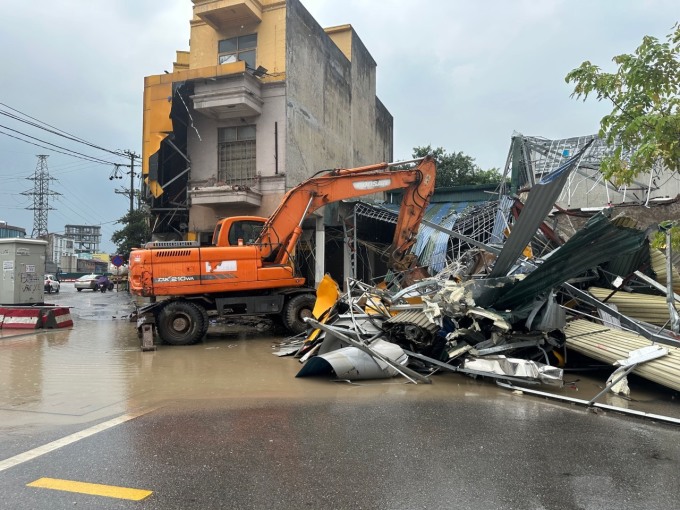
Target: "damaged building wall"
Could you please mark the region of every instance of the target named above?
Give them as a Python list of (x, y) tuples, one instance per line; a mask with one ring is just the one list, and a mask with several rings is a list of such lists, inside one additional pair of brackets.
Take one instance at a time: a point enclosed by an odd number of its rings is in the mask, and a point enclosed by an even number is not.
[[(189, 64), (191, 69), (216, 65), (218, 61), (218, 42), (236, 35), (258, 33), (257, 50), (257, 63), (267, 68), (269, 74), (285, 73), (286, 33), (286, 3), (279, 0), (261, 0), (257, 2), (261, 10), (258, 14), (239, 18), (233, 13), (225, 14), (224, 6), (216, 5), (214, 7), (208, 4), (218, 4), (212, 0), (192, 0), (194, 4), (194, 14), (191, 24)], [(284, 76), (277, 76), (279, 80)], [(214, 14), (210, 13), (212, 7)]]
[[(247, 214), (252, 215), (267, 216), (275, 210), (285, 192), (285, 177), (281, 168), (277, 169), (276, 159), (283, 162), (285, 158), (286, 147), (282, 142), (285, 138), (285, 83), (280, 82), (263, 84), (261, 89), (262, 111), (258, 116), (217, 119), (194, 113), (194, 129), (188, 129), (188, 150), (192, 165), (191, 179), (189, 184), (190, 190), (197, 187), (208, 188), (219, 188), (228, 185), (221, 178), (218, 172), (218, 134), (220, 129), (248, 125), (256, 127), (256, 177), (250, 184), (253, 190), (261, 196), (259, 206), (227, 201), (212, 203), (208, 206), (198, 205), (195, 199), (190, 212), (190, 230), (198, 232), (212, 232), (216, 221), (221, 217)], [(196, 86), (197, 92), (204, 92), (210, 85)], [(273, 147), (277, 146), (276, 137), (279, 141), (276, 153)]]
[[(145, 124), (154, 119), (167, 117), (167, 103), (186, 112), (184, 130), (188, 145), (175, 152), (185, 161), (182, 165), (167, 165), (167, 157), (159, 157), (156, 144), (146, 144), (143, 149), (144, 175), (149, 175), (149, 160), (155, 155), (154, 175), (149, 180), (150, 191), (162, 193), (158, 184), (171, 181), (187, 190), (182, 206), (190, 212), (178, 221), (174, 195), (155, 200), (157, 216), (153, 221), (155, 238), (162, 238), (166, 228), (175, 236), (183, 234), (186, 239), (208, 242), (216, 220), (227, 215), (268, 216), (277, 206), (286, 191), (322, 169), (357, 166), (390, 160), (392, 153), (392, 117), (375, 95), (375, 62), (349, 24), (324, 31), (298, 0), (271, 0), (236, 6), (210, 0), (192, 0), (194, 5), (189, 52), (178, 51), (173, 73), (148, 78), (174, 86), (185, 82), (192, 92), (181, 97), (164, 90), (154, 95), (145, 93), (144, 104)], [(242, 128), (249, 132), (247, 157), (237, 156), (228, 137)], [(151, 134), (174, 141), (176, 133), (164, 128)], [(336, 212), (330, 210), (325, 216), (337, 226)]]

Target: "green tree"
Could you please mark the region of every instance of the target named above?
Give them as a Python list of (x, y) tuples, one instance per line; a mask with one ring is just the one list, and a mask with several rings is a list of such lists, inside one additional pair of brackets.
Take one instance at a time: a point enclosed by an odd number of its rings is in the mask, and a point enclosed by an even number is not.
[(447, 153), (444, 148), (440, 147), (434, 149), (429, 145), (422, 147), (415, 147), (413, 150), (413, 157), (416, 158), (424, 157), (430, 153), (433, 157), (437, 166), (436, 185), (437, 188), (441, 188), (464, 185), (488, 184), (499, 183), (502, 177), (497, 169), (482, 170), (475, 162), (474, 158), (461, 152)]
[(148, 222), (148, 215), (143, 209), (137, 209), (119, 219), (116, 223), (124, 225), (122, 229), (115, 231), (110, 239), (116, 246), (117, 252), (127, 261), (130, 252), (133, 248), (142, 246), (150, 240), (151, 234)]
[(634, 53), (615, 56), (612, 60), (618, 67), (615, 73), (605, 73), (598, 67), (587, 60), (566, 75), (565, 82), (574, 84), (573, 97), (585, 100), (592, 95), (599, 101), (605, 100), (612, 103), (614, 109), (600, 120), (600, 135), (608, 144), (617, 146), (612, 154), (603, 159), (600, 169), (607, 178), (613, 178), (621, 184), (630, 183), (637, 174), (649, 171), (656, 162), (662, 162), (669, 170), (680, 171), (680, 25), (676, 24), (664, 43), (651, 36), (645, 36), (641, 44)]

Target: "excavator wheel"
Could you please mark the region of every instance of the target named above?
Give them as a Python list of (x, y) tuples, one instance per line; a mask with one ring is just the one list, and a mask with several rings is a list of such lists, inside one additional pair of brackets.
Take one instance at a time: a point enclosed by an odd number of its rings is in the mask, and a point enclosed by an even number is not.
[(206, 335), (209, 327), (209, 318), (207, 310), (203, 307), (199, 305), (196, 305), (200, 312), (201, 312), (203, 319), (203, 326), (202, 330), (201, 337), (202, 338)]
[(159, 336), (166, 343), (177, 346), (194, 344), (201, 340), (206, 331), (205, 317), (200, 307), (190, 302), (181, 300), (179, 301), (172, 301), (162, 308), (158, 314), (157, 321), (157, 325)]
[(282, 318), (284, 324), (287, 329), (294, 334), (298, 334), (304, 332), (306, 328), (305, 318), (312, 317), (312, 313), (316, 300), (314, 294), (298, 294), (289, 300), (284, 307)]

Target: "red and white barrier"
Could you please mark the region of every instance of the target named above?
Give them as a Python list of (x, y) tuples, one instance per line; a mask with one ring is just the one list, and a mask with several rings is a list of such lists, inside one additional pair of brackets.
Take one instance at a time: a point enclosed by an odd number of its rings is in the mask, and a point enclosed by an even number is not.
[(64, 328), (73, 327), (74, 324), (70, 314), (70, 309), (66, 307), (57, 307), (44, 309), (43, 310), (42, 324), (43, 328)]
[(41, 308), (5, 308), (2, 326), (3, 329), (39, 329), (42, 325), (42, 312)]

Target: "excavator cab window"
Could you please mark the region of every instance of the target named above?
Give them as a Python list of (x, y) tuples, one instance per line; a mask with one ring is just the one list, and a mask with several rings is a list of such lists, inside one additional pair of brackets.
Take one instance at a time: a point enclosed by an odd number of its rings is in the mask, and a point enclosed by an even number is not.
[(233, 223), (229, 231), (228, 240), (230, 246), (238, 246), (240, 239), (244, 245), (253, 244), (258, 238), (264, 224), (264, 222), (248, 220), (243, 221), (237, 221)]

